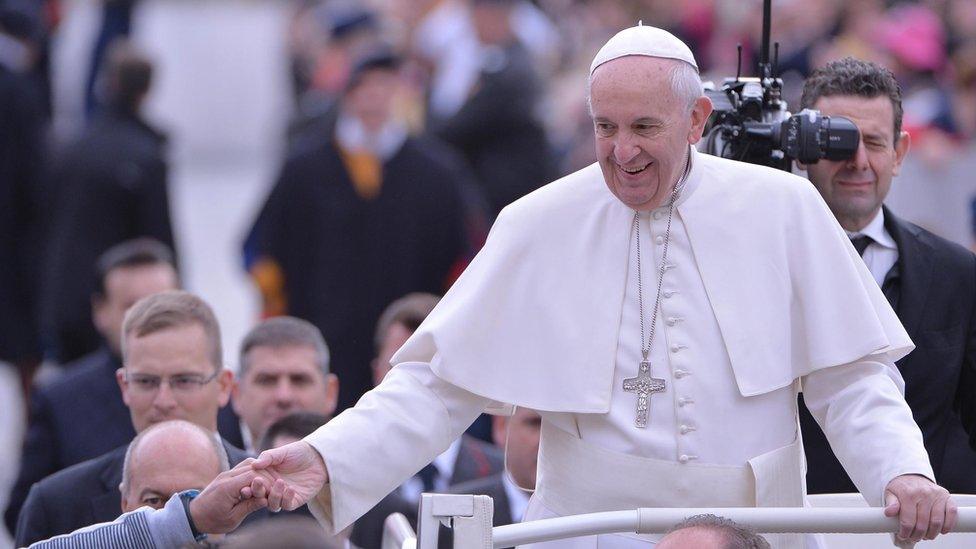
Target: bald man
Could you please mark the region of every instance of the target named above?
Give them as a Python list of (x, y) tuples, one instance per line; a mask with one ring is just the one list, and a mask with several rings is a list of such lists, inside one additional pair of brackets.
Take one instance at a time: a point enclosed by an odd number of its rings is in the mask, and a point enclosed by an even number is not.
[(158, 424), (141, 433), (130, 443), (125, 456), (122, 481), (120, 485), (122, 513), (129, 512), (145, 506), (160, 510), (173, 494), (191, 489), (202, 490), (220, 473), (229, 469), (228, 457), (218, 438), (213, 434), (194, 424), (180, 419)]

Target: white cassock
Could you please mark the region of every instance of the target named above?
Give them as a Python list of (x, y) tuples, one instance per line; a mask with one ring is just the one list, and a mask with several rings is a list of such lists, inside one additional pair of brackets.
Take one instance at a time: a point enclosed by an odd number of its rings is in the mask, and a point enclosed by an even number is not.
[[(904, 400), (894, 362), (914, 346), (839, 225), (809, 182), (784, 172), (700, 154), (692, 150), (692, 169), (674, 211), (656, 335), (650, 354), (653, 376), (665, 380), (666, 391), (651, 395), (648, 428), (634, 428), (636, 396), (623, 390), (623, 379), (637, 375), (641, 340), (632, 211), (609, 193), (597, 164), (576, 172), (520, 200), (501, 213), (483, 250), (393, 361), (397, 366), (380, 386), (307, 439), (324, 457), (331, 479), (310, 507), (328, 529), (342, 529), (449, 445), (484, 410), (508, 403), (541, 411), (543, 420), (537, 489), (528, 507), (526, 519), (642, 507), (803, 506), (804, 468), (796, 417), (796, 393), (803, 388), (806, 402), (856, 485), (871, 504), (880, 506), (886, 484), (897, 475), (915, 473), (934, 478), (919, 431)], [(649, 322), (663, 250), (668, 208), (641, 214), (644, 308)], [(553, 547), (631, 547), (653, 537), (618, 535), (558, 542)], [(815, 537), (777, 536), (770, 539), (777, 548), (818, 544)]]

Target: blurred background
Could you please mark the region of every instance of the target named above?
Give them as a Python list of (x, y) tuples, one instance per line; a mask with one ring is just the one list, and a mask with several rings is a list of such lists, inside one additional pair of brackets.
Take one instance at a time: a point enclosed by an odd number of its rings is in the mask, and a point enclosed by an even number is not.
[[(744, 46), (743, 75), (754, 75), (763, 6), (755, 0), (0, 0), (0, 285), (4, 332), (2, 359), (20, 367), (0, 374), (29, 381), (39, 360), (51, 365), (71, 359), (45, 310), (65, 301), (49, 291), (62, 279), (87, 273), (82, 251), (93, 258), (123, 237), (150, 235), (174, 246), (183, 286), (213, 304), (222, 325), (228, 366), (242, 337), (260, 316), (275, 313), (273, 301), (248, 255), (246, 241), (287, 157), (305, 141), (331, 138), (323, 122), (349, 86), (365, 53), (381, 46), (397, 56), (397, 83), (388, 89), (395, 119), (413, 135), (437, 137), (466, 162), (483, 215), (467, 215), (471, 254), (500, 207), (549, 180), (595, 161), (591, 126), (584, 106), (585, 76), (594, 53), (612, 34), (639, 21), (671, 30), (693, 48), (705, 78), (718, 84), (735, 73), (737, 44)], [(912, 133), (912, 152), (887, 201), (901, 216), (965, 246), (973, 247), (976, 158), (976, 0), (774, 0), (772, 29), (790, 106), (798, 105), (803, 77), (826, 61), (848, 55), (878, 61), (894, 71), (905, 94), (905, 128)], [(119, 214), (86, 190), (67, 192), (61, 183), (101, 162), (110, 165), (133, 190), (148, 173), (163, 190)], [(91, 235), (72, 228), (69, 217), (83, 215), (70, 207), (90, 199), (95, 205), (84, 213), (97, 221)], [(129, 234), (94, 234), (118, 216)], [(16, 430), (0, 445), (5, 455), (20, 454)], [(18, 407), (2, 405), (6, 421), (18, 424)], [(107, 114), (133, 123), (127, 130), (105, 122)], [(516, 174), (498, 173), (498, 165), (511, 165)]]

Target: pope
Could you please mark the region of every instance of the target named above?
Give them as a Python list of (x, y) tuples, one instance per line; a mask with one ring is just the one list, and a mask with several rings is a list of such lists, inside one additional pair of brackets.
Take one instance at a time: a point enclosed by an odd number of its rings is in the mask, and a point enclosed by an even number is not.
[[(484, 248), (423, 324), (393, 358), (394, 368), (379, 387), (305, 440), (264, 453), (251, 465), (285, 481), (296, 495), (282, 506), (291, 509), (306, 502), (327, 530), (340, 531), (442, 451), (483, 411), (521, 406), (539, 411), (543, 419), (536, 490), (528, 506), (527, 519), (642, 507), (803, 506), (805, 500), (804, 467), (796, 413), (798, 391), (827, 436), (836, 455), (866, 500), (900, 519), (899, 538), (915, 541), (951, 531), (957, 510), (947, 491), (935, 484), (919, 430), (903, 397), (903, 383), (893, 364), (914, 346), (848, 239), (810, 182), (783, 172), (701, 154), (695, 150), (712, 107), (703, 94), (696, 61), (686, 45), (664, 30), (641, 25), (618, 32), (595, 56), (586, 82), (599, 162), (548, 185), (509, 206), (499, 216)], [(555, 542), (559, 548), (637, 547), (656, 537), (621, 534)], [(769, 535), (773, 547), (819, 546), (816, 536)]]

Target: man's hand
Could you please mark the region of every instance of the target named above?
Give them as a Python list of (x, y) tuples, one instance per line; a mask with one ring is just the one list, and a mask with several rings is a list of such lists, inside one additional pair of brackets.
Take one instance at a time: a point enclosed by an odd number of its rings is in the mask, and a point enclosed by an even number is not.
[[(274, 486), (269, 486), (263, 477), (255, 478), (255, 482), (248, 488), (242, 489), (241, 494), (246, 497), (264, 498), (268, 499), (268, 509), (274, 513), (283, 509), (291, 511), (306, 503), (313, 497), (320, 492), (328, 480), (328, 474), (322, 457), (311, 445), (303, 441), (298, 441), (281, 447), (265, 451), (250, 465), (254, 470), (266, 473), (275, 480)], [(285, 489), (276, 491), (280, 481), (284, 482)]]
[(950, 532), (955, 526), (957, 518), (957, 506), (951, 499), (948, 491), (922, 476), (913, 474), (897, 476), (887, 486), (885, 492), (885, 515), (891, 517), (898, 515), (900, 527), (897, 538), (902, 541), (918, 542), (923, 538), (929, 540), (934, 539), (937, 535)]
[[(248, 458), (232, 469), (219, 474), (188, 506), (194, 524), (200, 532), (211, 534), (227, 533), (237, 528), (248, 514), (267, 505), (267, 498), (241, 498), (242, 488), (258, 485), (264, 486), (267, 494), (267, 488), (273, 485), (274, 481), (266, 474), (253, 470), (251, 466), (255, 459)], [(278, 486), (278, 490), (283, 491), (286, 486)]]

